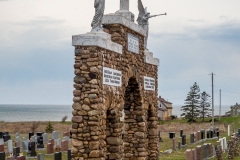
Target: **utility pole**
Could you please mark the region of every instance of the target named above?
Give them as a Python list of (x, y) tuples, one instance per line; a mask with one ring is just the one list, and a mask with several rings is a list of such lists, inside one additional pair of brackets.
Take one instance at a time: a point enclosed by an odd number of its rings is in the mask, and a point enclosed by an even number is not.
[(220, 91), (220, 102), (219, 115), (219, 121), (221, 117), (221, 88)]
[(214, 82), (213, 78), (214, 74), (212, 72), (212, 125), (214, 131)]

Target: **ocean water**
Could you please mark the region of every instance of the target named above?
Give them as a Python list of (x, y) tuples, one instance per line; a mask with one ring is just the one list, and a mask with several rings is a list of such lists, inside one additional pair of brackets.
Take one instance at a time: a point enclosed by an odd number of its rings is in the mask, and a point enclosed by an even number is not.
[(67, 121), (71, 120), (72, 116), (72, 109), (71, 105), (4, 105), (0, 104), (0, 121), (11, 122), (30, 121), (61, 121), (62, 117), (67, 116), (69, 116), (68, 117)]
[[(72, 110), (73, 110), (71, 105), (6, 105), (0, 104), (0, 121), (10, 122), (29, 121), (61, 121), (62, 117), (67, 116), (68, 116), (67, 122), (68, 121), (70, 121), (72, 117)], [(182, 113), (181, 108), (181, 106), (183, 105), (173, 105), (173, 115), (177, 115), (179, 118)], [(225, 112), (229, 111), (231, 105), (223, 105), (221, 115), (225, 115)], [(215, 115), (219, 115), (219, 105), (215, 105)]]

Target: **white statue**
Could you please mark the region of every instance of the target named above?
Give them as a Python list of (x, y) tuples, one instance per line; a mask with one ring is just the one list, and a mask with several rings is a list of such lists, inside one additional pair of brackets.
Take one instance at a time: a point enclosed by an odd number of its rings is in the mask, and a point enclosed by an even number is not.
[(148, 20), (153, 17), (164, 15), (168, 15), (166, 13), (164, 14), (152, 15), (151, 16), (149, 12), (147, 12), (147, 8), (144, 9), (143, 5), (141, 0), (138, 0), (138, 7), (139, 13), (137, 21), (140, 26), (144, 28), (143, 29), (146, 31), (145, 44), (145, 48), (147, 51), (147, 44), (148, 36), (149, 28), (149, 24)]
[(94, 6), (95, 8), (95, 14), (92, 22), (91, 24), (93, 33), (95, 31), (101, 31), (103, 30), (102, 25), (102, 21), (104, 13), (105, 7), (105, 0), (95, 0)]

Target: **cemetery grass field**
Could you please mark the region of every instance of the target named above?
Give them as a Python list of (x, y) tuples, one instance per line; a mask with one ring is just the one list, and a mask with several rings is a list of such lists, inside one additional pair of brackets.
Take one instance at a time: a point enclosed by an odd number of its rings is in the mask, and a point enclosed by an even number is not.
[[(172, 140), (169, 139), (169, 132), (176, 132), (176, 142), (180, 141), (179, 134), (180, 128), (184, 128), (184, 134), (186, 134), (187, 142), (187, 147), (179, 150), (174, 151), (170, 154), (161, 154), (159, 158), (161, 160), (185, 160), (186, 154), (187, 149), (197, 148), (195, 147), (204, 143), (211, 143), (215, 146), (217, 139), (213, 140), (209, 140), (201, 143), (191, 145), (189, 144), (190, 140), (190, 133), (197, 131), (199, 125), (205, 129), (212, 123), (208, 122), (201, 123), (201, 120), (198, 120), (198, 122), (193, 124), (189, 124), (184, 120), (172, 120), (174, 121), (169, 121), (159, 122), (159, 128), (161, 131), (161, 136), (163, 140), (160, 144), (160, 151), (164, 151), (167, 150), (172, 149)], [(11, 139), (14, 140), (15, 138), (15, 133), (18, 132), (20, 133), (21, 137), (28, 137), (28, 133), (29, 133), (34, 122), (0, 122), (0, 127), (3, 132), (9, 132), (11, 135)], [(215, 126), (219, 127), (220, 131), (220, 137), (227, 137), (227, 140), (230, 139), (227, 135), (227, 125), (231, 125), (231, 132), (232, 134), (235, 127), (235, 132), (237, 132), (237, 129), (240, 128), (240, 117), (228, 117), (222, 118), (219, 122), (215, 122)], [(71, 122), (51, 122), (54, 129), (59, 132), (59, 137), (62, 138), (62, 133), (67, 130), (71, 129)], [(39, 126), (37, 127), (35, 132), (44, 132), (48, 122), (39, 122)], [(44, 156), (44, 160), (53, 160), (53, 155), (46, 156), (46, 150), (41, 151), (37, 151), (37, 153), (42, 153)], [(67, 153), (63, 151), (62, 155), (63, 160), (67, 160)], [(206, 119), (207, 122), (211, 119)], [(238, 159), (240, 160), (239, 156), (236, 160)], [(25, 155), (27, 153), (22, 153)], [(48, 137), (51, 138), (51, 136)]]

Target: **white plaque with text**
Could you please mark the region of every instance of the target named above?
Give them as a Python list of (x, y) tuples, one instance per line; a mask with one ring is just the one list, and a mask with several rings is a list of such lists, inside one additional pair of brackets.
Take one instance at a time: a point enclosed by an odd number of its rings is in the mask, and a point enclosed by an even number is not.
[(129, 33), (128, 34), (128, 51), (138, 54), (139, 54), (139, 38), (138, 37), (133, 35)]
[(144, 89), (147, 90), (155, 91), (155, 79), (153, 78), (144, 76)]
[(122, 72), (120, 71), (105, 67), (103, 67), (103, 84), (114, 86), (122, 86)]

